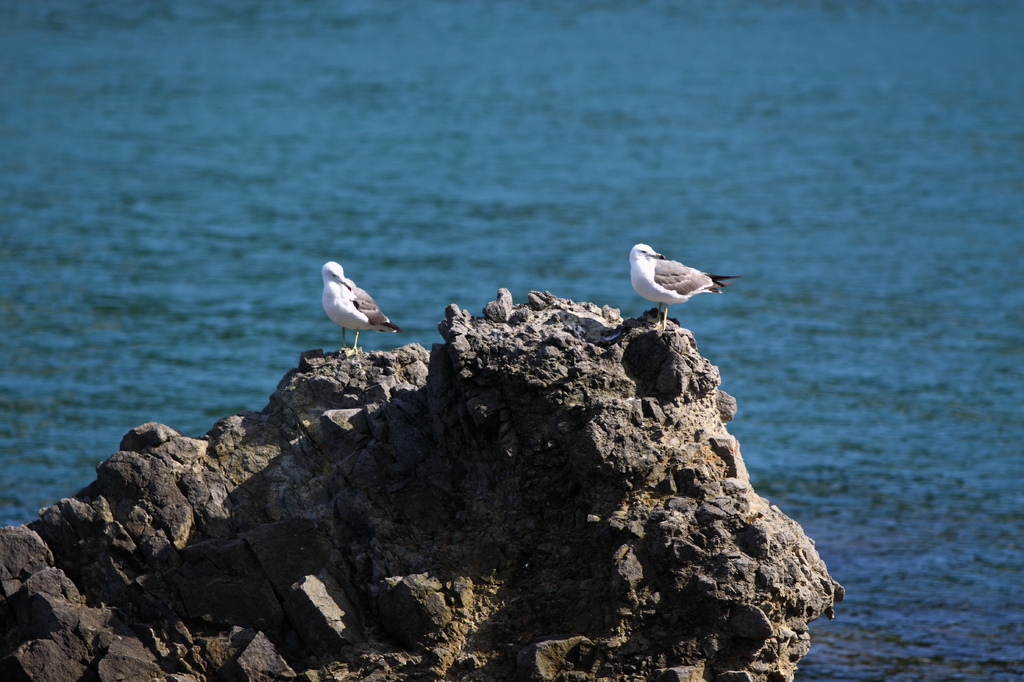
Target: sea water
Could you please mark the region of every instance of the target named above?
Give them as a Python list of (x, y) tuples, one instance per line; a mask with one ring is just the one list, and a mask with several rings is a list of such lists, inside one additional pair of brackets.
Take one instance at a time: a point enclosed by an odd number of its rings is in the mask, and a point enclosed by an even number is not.
[(128, 429), (152, 419), (199, 437), (222, 415), (260, 408), (303, 349), (339, 347), (341, 331), (320, 310), (320, 265), (336, 259), (406, 333), (360, 335), (367, 349), (440, 342), (435, 326), (450, 302), (476, 313), (505, 286), (520, 303), (532, 289), (619, 308), (632, 317), (651, 307), (629, 287), (627, 252), (640, 241), (692, 266), (742, 278), (722, 296), (702, 296), (671, 309), (719, 371), (740, 409), (729, 430), (739, 438), (755, 488), (802, 524), (848, 595), (832, 622), (816, 621), (798, 680), (1016, 680), (1024, 673), (1024, 7), (1012, 2), (355, 2), (27, 3), (1, 0), (0, 25), (0, 523), (19, 524), (88, 483)]

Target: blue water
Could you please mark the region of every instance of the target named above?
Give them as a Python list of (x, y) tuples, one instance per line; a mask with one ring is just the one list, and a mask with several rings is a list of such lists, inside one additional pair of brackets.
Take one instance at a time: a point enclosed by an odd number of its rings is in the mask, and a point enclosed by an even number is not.
[(152, 419), (199, 437), (221, 416), (259, 408), (304, 349), (340, 346), (339, 332), (320, 310), (320, 264), (337, 259), (406, 332), (399, 336), (362, 334), (367, 348), (440, 341), (435, 325), (451, 301), (476, 313), (504, 285), (520, 303), (533, 288), (638, 313), (649, 307), (629, 287), (627, 252), (638, 240), (704, 270), (745, 276), (725, 294), (673, 307), (740, 403), (731, 431), (740, 439), (755, 487), (803, 525), (848, 595), (833, 622), (816, 622), (798, 680), (1017, 680), (1024, 674), (1024, 4), (1013, 2), (481, 2), (97, 3), (0, 1), (0, 522), (17, 524), (89, 482), (126, 430)]

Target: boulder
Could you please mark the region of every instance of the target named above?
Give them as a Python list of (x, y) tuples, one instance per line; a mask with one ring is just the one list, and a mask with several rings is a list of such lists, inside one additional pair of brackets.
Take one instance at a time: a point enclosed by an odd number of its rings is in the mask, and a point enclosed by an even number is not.
[(282, 379), (264, 410), (223, 417), (201, 440), (151, 422), (131, 430), (85, 489), (42, 510), (38, 521), (0, 531), (0, 679), (337, 680), (661, 680), (790, 680), (809, 647), (808, 622), (832, 612), (843, 594), (798, 524), (754, 491), (737, 441), (725, 427), (737, 413), (736, 400), (721, 390), (719, 370), (699, 353), (692, 333), (672, 323), (662, 332), (648, 319), (623, 319), (617, 310), (532, 291), (521, 305), (504, 289), (479, 317), (450, 305), (438, 326), (442, 343), (351, 355), (308, 350)]

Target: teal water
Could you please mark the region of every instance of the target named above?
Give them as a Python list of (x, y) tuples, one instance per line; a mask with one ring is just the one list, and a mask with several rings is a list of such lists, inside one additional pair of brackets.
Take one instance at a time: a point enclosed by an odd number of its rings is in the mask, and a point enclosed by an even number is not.
[(1024, 48), (1024, 5), (1011, 2), (578, 2), (28, 3), (0, 0), (0, 522), (18, 524), (88, 483), (128, 429), (152, 419), (199, 437), (221, 416), (262, 405), (303, 349), (338, 347), (341, 336), (320, 310), (320, 264), (337, 259), (406, 332), (402, 336), (362, 334), (367, 348), (441, 341), (435, 326), (449, 302), (477, 313), (504, 286), (521, 302), (533, 288), (638, 313), (649, 307), (629, 287), (627, 253), (639, 240), (695, 267), (745, 276), (723, 296), (698, 298), (671, 310), (695, 335), (740, 406), (730, 430), (740, 439), (755, 487), (803, 525), (848, 595), (832, 622), (817, 622), (798, 680), (1018, 680), (1024, 673)]

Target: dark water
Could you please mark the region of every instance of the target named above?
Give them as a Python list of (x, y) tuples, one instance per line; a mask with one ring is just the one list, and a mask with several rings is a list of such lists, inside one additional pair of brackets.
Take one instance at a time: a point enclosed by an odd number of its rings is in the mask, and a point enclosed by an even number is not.
[(340, 336), (319, 308), (320, 264), (338, 259), (407, 333), (361, 336), (368, 348), (439, 341), (435, 326), (450, 301), (477, 313), (502, 285), (521, 302), (532, 288), (621, 308), (629, 316), (649, 307), (628, 286), (627, 252), (639, 240), (691, 265), (745, 277), (724, 296), (699, 298), (672, 310), (694, 333), (741, 407), (730, 429), (740, 439), (756, 488), (803, 524), (848, 595), (833, 622), (817, 622), (800, 680), (1017, 680), (1024, 671), (1024, 4), (1009, 2), (380, 3), (332, 2), (29, 3), (0, 0), (0, 522), (19, 523), (88, 482), (128, 428), (155, 419), (196, 437), (227, 413), (260, 407), (304, 349), (339, 346)]

